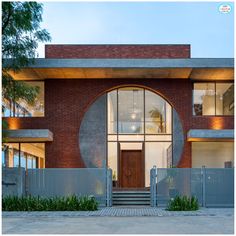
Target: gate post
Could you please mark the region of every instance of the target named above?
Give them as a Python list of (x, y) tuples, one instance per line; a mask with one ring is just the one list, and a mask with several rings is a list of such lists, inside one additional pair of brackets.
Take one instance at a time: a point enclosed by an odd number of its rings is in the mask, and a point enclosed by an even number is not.
[(152, 166), (154, 167), (150, 170), (150, 185), (151, 201), (151, 205), (152, 207), (156, 207), (157, 205), (157, 180), (156, 182), (157, 178), (157, 170), (156, 166)]
[(206, 171), (205, 166), (202, 166), (202, 206), (205, 207), (206, 207)]
[(112, 170), (110, 169), (106, 169), (106, 206), (108, 207), (112, 206)]

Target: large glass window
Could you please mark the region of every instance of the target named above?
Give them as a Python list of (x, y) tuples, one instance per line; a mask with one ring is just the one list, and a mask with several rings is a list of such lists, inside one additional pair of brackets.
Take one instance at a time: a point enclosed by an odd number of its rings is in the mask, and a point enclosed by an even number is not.
[(45, 168), (45, 144), (43, 143), (4, 143), (2, 149), (2, 157), (4, 160), (2, 164), (6, 167), (22, 167), (26, 169), (35, 168)]
[(232, 142), (192, 142), (192, 167), (195, 168), (200, 168), (204, 166), (208, 168), (219, 168), (234, 167), (234, 143)]
[(2, 146), (2, 155), (3, 163), (2, 163), (4, 167), (18, 167), (20, 163), (19, 151), (20, 151), (19, 143), (11, 143), (5, 144), (5, 142)]
[(216, 115), (233, 115), (234, 113), (234, 85), (231, 83), (216, 83)]
[(22, 167), (26, 169), (27, 165), (26, 164), (27, 158), (26, 153), (22, 152), (21, 153), (21, 159), (20, 157), (21, 163), (20, 162), (21, 166)]
[(107, 92), (107, 137), (108, 143), (107, 147), (108, 159), (108, 167), (112, 169), (113, 173), (113, 180), (119, 182), (119, 175), (121, 174), (119, 171), (119, 163), (121, 151), (128, 150), (142, 150), (142, 152), (145, 157), (145, 163), (143, 164), (145, 167), (145, 185), (146, 187), (150, 186), (150, 170), (154, 165), (160, 168), (166, 168), (172, 166), (172, 108), (169, 103), (165, 101), (162, 97), (148, 90), (135, 87), (126, 87)]
[(124, 133), (125, 134), (134, 134), (143, 133), (144, 131), (144, 91), (143, 89), (135, 88), (123, 88), (118, 90), (118, 130), (120, 134)]
[(36, 86), (39, 88), (39, 92), (33, 104), (28, 103), (24, 100), (20, 99), (16, 101), (12, 101), (7, 98), (3, 98), (2, 104), (3, 108), (2, 110), (3, 112), (3, 117), (43, 117), (44, 115), (44, 82), (42, 81), (24, 81), (27, 85), (32, 86)]
[(2, 148), (2, 166), (5, 167), (6, 167), (6, 157), (5, 152)]
[(154, 134), (171, 134), (172, 124), (171, 120), (172, 118), (172, 109), (169, 103), (166, 102), (163, 98), (156, 94), (150, 91), (141, 88), (131, 87), (127, 87), (111, 91), (107, 95), (107, 112), (108, 140), (113, 141), (117, 139), (115, 135), (118, 130), (119, 138), (124, 140), (123, 135), (129, 135)]
[(118, 155), (117, 142), (108, 142), (108, 157), (109, 155), (108, 162), (108, 168), (111, 168), (113, 172), (113, 180), (115, 181), (117, 180), (118, 168)]
[(197, 116), (208, 115), (233, 115), (234, 113), (234, 92), (233, 83), (220, 83), (210, 82), (208, 83), (194, 83), (193, 98), (193, 114)]
[(20, 167), (21, 165), (19, 154), (20, 153), (19, 150), (13, 149), (13, 167)]
[(117, 132), (117, 90), (115, 90), (107, 94), (107, 107), (108, 113), (107, 111), (108, 130), (108, 134), (116, 134)]
[(171, 133), (171, 124), (170, 119), (171, 121), (171, 108), (169, 104), (162, 98), (158, 96), (152, 92), (145, 90), (145, 133), (148, 134), (170, 133)]

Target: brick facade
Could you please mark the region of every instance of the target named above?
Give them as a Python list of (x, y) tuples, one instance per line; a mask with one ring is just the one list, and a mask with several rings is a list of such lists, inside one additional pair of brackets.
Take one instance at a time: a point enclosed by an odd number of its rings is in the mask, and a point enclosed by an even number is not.
[(65, 58), (69, 59), (74, 58), (106, 58), (124, 58), (128, 59), (133, 58), (140, 58), (138, 59), (145, 58), (190, 58), (190, 45), (45, 45), (45, 58)]
[(178, 113), (183, 125), (184, 131), (185, 143), (183, 152), (179, 167), (191, 167), (191, 143), (186, 141), (186, 136), (189, 129), (233, 129), (234, 125), (234, 120), (233, 116), (223, 117), (194, 117), (192, 114), (192, 83), (190, 80), (178, 79), (119, 79), (94, 79), (62, 80), (49, 79), (45, 81), (45, 117), (39, 118), (8, 118), (10, 125), (9, 129), (48, 129), (52, 131), (54, 136), (54, 141), (46, 143), (46, 167), (62, 168), (65, 167), (84, 167), (80, 154), (78, 142), (79, 128), (84, 114), (90, 105), (98, 96), (115, 87), (128, 85), (145, 87), (157, 92), (163, 96), (171, 103)]

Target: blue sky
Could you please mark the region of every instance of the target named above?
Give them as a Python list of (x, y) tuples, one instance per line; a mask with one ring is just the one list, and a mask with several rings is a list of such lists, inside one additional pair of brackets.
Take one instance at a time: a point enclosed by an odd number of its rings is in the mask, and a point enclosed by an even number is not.
[[(227, 14), (220, 13), (218, 9), (220, 2), (44, 2), (44, 10), (42, 27), (46, 28), (50, 33), (52, 37), (51, 44), (191, 44), (192, 53), (191, 56), (196, 58), (203, 57), (234, 57), (233, 38), (234, 34), (233, 30), (234, 26), (233, 13), (233, 2), (228, 2), (232, 8), (231, 12)], [(39, 57), (44, 57), (44, 45), (40, 45), (39, 50)]]

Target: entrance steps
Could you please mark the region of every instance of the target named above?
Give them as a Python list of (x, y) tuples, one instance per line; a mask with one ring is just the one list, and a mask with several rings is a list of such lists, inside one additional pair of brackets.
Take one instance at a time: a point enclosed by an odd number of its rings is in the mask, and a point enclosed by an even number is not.
[(140, 205), (150, 205), (150, 191), (113, 191), (112, 196), (113, 205), (116, 206), (126, 206), (131, 205), (135, 206)]

